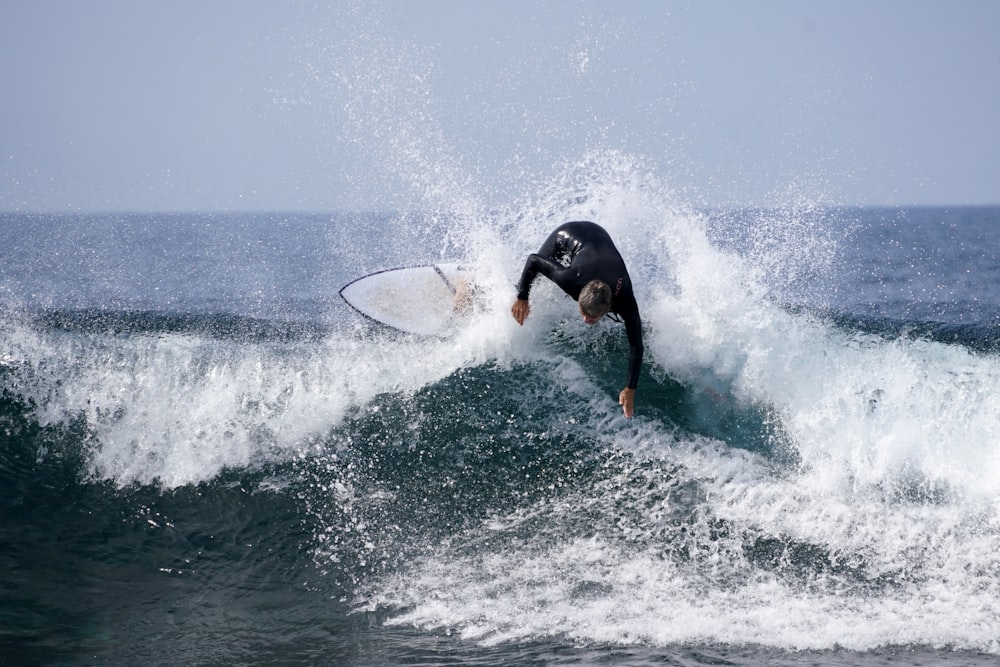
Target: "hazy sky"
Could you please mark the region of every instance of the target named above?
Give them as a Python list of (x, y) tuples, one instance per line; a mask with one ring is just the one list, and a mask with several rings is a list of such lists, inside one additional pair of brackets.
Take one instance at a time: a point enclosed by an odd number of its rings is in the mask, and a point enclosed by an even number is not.
[(4, 0), (0, 5), (0, 211), (371, 210), (409, 204), (444, 180), (451, 189), (476, 182), (474, 197), (499, 200), (543, 182), (553, 170), (594, 150), (616, 150), (651, 161), (660, 176), (697, 205), (768, 204), (796, 188), (837, 204), (1000, 204), (1000, 3), (993, 0), (894, 0), (622, 2), (454, 1), (349, 2), (62, 0)]

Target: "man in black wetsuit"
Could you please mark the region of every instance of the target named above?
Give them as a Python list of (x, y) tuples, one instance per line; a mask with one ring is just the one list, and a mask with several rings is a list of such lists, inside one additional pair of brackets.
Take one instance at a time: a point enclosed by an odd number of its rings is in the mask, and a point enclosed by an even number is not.
[(641, 322), (630, 279), (621, 256), (607, 232), (594, 222), (579, 221), (562, 224), (546, 239), (538, 253), (528, 256), (518, 286), (517, 299), (510, 310), (514, 318), (521, 326), (531, 310), (528, 303), (530, 287), (538, 273), (542, 273), (578, 302), (585, 323), (594, 324), (609, 312), (617, 314), (625, 324), (630, 350), (627, 384), (618, 397), (626, 418), (634, 415), (634, 399), (643, 353)]

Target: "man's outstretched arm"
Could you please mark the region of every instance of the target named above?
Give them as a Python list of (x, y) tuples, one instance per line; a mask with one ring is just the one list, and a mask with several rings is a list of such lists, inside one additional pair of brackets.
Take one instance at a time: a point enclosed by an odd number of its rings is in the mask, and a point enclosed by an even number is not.
[(528, 317), (530, 310), (528, 299), (531, 286), (539, 272), (559, 284), (559, 271), (566, 271), (563, 267), (549, 258), (538, 254), (530, 254), (527, 259), (519, 282), (517, 286), (517, 298), (511, 309), (512, 315), (519, 325), (523, 325), (524, 320)]
[(634, 399), (644, 351), (641, 321), (637, 306), (625, 316), (626, 333), (630, 348), (627, 381), (627, 387), (620, 392), (619, 403), (622, 407), (626, 417), (632, 417), (634, 413)]

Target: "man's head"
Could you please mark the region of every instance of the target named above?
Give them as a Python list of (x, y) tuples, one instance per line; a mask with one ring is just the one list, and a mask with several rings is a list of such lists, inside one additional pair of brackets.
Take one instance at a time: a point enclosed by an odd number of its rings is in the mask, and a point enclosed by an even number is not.
[(578, 302), (581, 314), (587, 324), (595, 324), (610, 310), (612, 295), (611, 288), (605, 282), (598, 280), (592, 280), (583, 287), (579, 295)]

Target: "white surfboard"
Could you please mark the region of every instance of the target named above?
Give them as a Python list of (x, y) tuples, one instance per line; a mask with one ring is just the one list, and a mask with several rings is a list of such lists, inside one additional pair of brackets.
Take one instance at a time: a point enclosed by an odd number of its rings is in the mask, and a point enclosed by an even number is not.
[(458, 264), (444, 263), (431, 265), (395, 268), (377, 272), (358, 278), (341, 288), (340, 294), (348, 304), (363, 315), (388, 327), (407, 333), (428, 336), (441, 336), (448, 332), (456, 316), (455, 305), (455, 293), (462, 275), (462, 269)]

